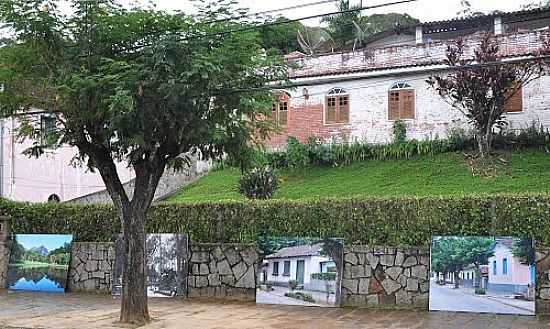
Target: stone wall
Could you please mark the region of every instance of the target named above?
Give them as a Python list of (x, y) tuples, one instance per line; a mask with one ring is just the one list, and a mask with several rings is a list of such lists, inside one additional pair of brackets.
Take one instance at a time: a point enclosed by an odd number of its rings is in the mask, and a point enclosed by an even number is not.
[(536, 270), (537, 274), (536, 279), (536, 283), (537, 287), (536, 292), (536, 314), (539, 315), (550, 316), (550, 248), (542, 248), (538, 247), (536, 254)]
[(0, 289), (5, 287), (7, 283), (7, 272), (8, 268), (9, 252), (9, 248), (8, 248), (6, 243), (2, 241), (0, 241)]
[[(202, 175), (208, 171), (210, 166), (208, 162), (202, 161), (198, 161), (194, 159), (190, 167), (180, 171), (176, 171), (172, 169), (167, 169), (159, 181), (154, 197), (155, 201), (164, 199), (171, 196), (182, 188), (198, 180)], [(107, 190), (103, 190), (86, 195), (67, 201), (68, 203), (85, 204), (106, 204), (112, 202)], [(124, 188), (129, 197), (132, 197), (135, 185), (135, 178), (123, 184)]]
[(402, 307), (414, 307), (427, 309), (429, 297), (429, 251), (421, 248), (409, 248), (405, 249), (384, 247), (353, 246), (344, 248), (344, 272), (342, 278), (342, 306), (358, 306), (377, 307), (387, 305)]
[(71, 263), (70, 265), (67, 290), (73, 292), (79, 291), (83, 292), (110, 293), (111, 289), (111, 277), (114, 266), (115, 258), (115, 247), (114, 243), (89, 243), (75, 242), (73, 245)]
[(188, 284), (188, 297), (192, 298), (196, 297), (219, 298), (232, 300), (251, 301), (255, 301), (256, 283), (256, 274), (259, 258), (255, 245), (219, 244), (190, 244)]

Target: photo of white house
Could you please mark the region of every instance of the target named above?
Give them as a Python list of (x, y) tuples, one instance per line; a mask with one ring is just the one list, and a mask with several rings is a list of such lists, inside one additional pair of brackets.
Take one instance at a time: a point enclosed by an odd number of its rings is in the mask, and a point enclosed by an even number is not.
[[(270, 250), (264, 256), (258, 277), (259, 285), (256, 297), (257, 303), (268, 304), (302, 305), (311, 306), (332, 306), (336, 305), (340, 291), (340, 266), (337, 265), (338, 261), (334, 259), (334, 253), (343, 253), (342, 243), (338, 242), (329, 244), (313, 240), (309, 241), (300, 239), (279, 240), (274, 250)], [(340, 255), (340, 261), (344, 255)]]

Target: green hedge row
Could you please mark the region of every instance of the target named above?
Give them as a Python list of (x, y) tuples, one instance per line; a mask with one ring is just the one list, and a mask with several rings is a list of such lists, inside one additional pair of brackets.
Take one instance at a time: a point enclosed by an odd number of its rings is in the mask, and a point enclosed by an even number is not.
[[(320, 200), (316, 201), (277, 201), (188, 204), (159, 204), (154, 206), (148, 214), (147, 232), (165, 233), (178, 232), (186, 233), (196, 242), (253, 242), (263, 235), (325, 237), (342, 237), (348, 243), (360, 243), (374, 245), (413, 246), (428, 245), (432, 235), (497, 235), (532, 236), (540, 243), (550, 246), (550, 195), (506, 196), (492, 196), (425, 198)], [(0, 201), (0, 212), (12, 218), (11, 229), (17, 233), (73, 233), (78, 241), (111, 241), (121, 226), (115, 211), (108, 206), (88, 206), (16, 203), (7, 201)]]

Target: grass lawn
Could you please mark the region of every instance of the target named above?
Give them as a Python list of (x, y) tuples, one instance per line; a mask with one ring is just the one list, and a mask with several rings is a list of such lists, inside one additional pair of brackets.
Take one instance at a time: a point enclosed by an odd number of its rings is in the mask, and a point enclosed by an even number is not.
[(23, 268), (21, 269), (30, 268), (66, 268), (69, 266), (67, 265), (62, 265), (39, 262), (29, 261), (24, 261), (15, 264), (13, 265), (17, 268)]
[[(474, 177), (462, 154), (451, 153), (405, 160), (369, 161), (338, 168), (309, 168), (296, 171), (285, 170), (279, 172), (281, 182), (280, 187), (275, 195), (274, 199), (300, 199), (330, 197), (346, 197), (373, 196), (377, 197), (396, 196), (444, 196), (491, 193), (550, 192), (550, 154), (536, 151), (526, 151), (507, 155), (509, 162), (506, 172), (495, 178)], [(236, 169), (215, 170), (195, 183), (183, 189), (167, 201), (172, 202), (200, 202), (226, 200), (245, 200), (235, 189), (241, 172)]]

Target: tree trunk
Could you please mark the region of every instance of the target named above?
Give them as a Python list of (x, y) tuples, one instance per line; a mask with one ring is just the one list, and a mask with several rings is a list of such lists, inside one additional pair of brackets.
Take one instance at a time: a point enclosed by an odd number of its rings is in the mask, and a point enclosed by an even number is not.
[(123, 283), (120, 321), (124, 323), (137, 324), (143, 324), (149, 322), (150, 318), (148, 310), (147, 296), (145, 244), (145, 211), (131, 206), (123, 210), (122, 219), (123, 244), (124, 258)]
[(460, 280), (459, 276), (459, 272), (458, 271), (454, 271), (456, 272), (453, 272), (454, 284), (454, 288), (457, 289), (459, 288), (459, 280)]
[(483, 158), (490, 154), (491, 150), (492, 138), (492, 133), (482, 133), (478, 134), (478, 150), (480, 154), (481, 157)]

